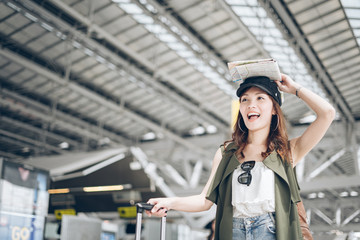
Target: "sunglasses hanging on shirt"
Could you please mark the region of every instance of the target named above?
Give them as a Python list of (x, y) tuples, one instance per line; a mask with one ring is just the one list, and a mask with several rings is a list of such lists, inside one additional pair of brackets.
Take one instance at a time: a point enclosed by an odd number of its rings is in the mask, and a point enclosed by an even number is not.
[(244, 162), (241, 164), (241, 169), (246, 172), (243, 172), (243, 173), (239, 175), (238, 180), (239, 183), (242, 184), (246, 184), (248, 186), (250, 185), (252, 178), (251, 172), (250, 171), (254, 168), (255, 164), (255, 162), (253, 159), (252, 161), (248, 161)]

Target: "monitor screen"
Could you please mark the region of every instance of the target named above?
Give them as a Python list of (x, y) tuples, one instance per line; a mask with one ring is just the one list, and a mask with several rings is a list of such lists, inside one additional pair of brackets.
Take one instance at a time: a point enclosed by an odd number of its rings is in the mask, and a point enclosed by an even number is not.
[(32, 240), (42, 240), (44, 231), (45, 220), (48, 210), (49, 195), (47, 191), (48, 189), (49, 176), (48, 172), (18, 163), (6, 161), (2, 160), (0, 163), (1, 168), (0, 175), (0, 240), (7, 240), (19, 239)]
[(103, 231), (101, 234), (101, 240), (116, 240), (116, 236), (115, 233), (111, 232), (109, 232)]

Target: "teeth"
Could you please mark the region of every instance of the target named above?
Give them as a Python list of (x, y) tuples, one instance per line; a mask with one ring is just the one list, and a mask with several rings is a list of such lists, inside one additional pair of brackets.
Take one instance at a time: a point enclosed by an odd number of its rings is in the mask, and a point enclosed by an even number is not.
[(261, 114), (253, 113), (249, 113), (248, 116), (249, 120), (252, 116), (256, 116), (259, 117), (260, 115)]

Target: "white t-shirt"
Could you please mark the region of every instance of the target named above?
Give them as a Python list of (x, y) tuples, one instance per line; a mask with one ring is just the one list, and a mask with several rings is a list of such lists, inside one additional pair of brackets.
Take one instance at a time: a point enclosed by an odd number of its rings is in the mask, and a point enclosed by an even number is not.
[(266, 213), (275, 211), (275, 183), (274, 172), (270, 169), (265, 166), (262, 162), (255, 162), (254, 168), (250, 171), (252, 176), (252, 180), (249, 186), (245, 184), (240, 184), (238, 181), (238, 176), (245, 171), (240, 168), (241, 164), (235, 169), (233, 173), (232, 184), (232, 204), (234, 208), (233, 217), (239, 218), (250, 217), (258, 216)]

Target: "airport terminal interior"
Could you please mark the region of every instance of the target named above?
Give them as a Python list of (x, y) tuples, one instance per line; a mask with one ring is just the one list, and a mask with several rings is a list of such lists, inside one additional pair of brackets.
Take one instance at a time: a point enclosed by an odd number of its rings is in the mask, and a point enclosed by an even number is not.
[[(136, 223), (136, 203), (145, 202), (154, 197), (187, 196), (201, 193), (208, 179), (214, 155), (220, 145), (231, 138), (239, 82), (232, 80), (227, 63), (240, 60), (275, 59), (282, 72), (292, 77), (294, 81), (327, 99), (336, 109), (336, 117), (323, 139), (296, 167), (297, 176), (311, 231), (315, 240), (360, 240), (360, 69), (360, 0), (0, 0), (0, 239), (11, 240), (71, 239), (106, 240), (135, 239)], [(169, 210), (166, 221), (166, 239), (191, 240), (208, 239), (216, 209), (214, 205), (208, 212), (188, 213)], [(317, 117), (302, 100), (291, 94), (283, 94), (282, 110), (286, 118), (289, 138), (300, 136)], [(142, 239), (160, 239), (160, 218), (143, 215), (142, 223)]]

